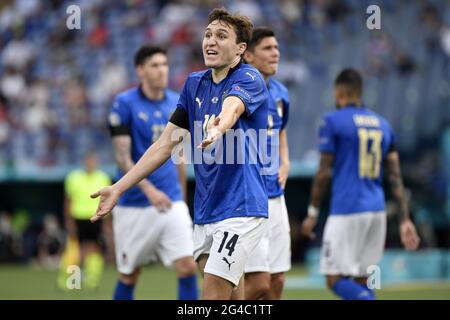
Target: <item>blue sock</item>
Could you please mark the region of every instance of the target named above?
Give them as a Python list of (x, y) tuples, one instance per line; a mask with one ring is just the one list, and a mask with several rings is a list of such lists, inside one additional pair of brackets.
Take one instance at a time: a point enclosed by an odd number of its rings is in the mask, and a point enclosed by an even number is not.
[(113, 298), (115, 300), (133, 300), (134, 298), (134, 285), (129, 285), (125, 284), (119, 280), (118, 279)]
[(368, 286), (366, 285), (361, 285), (362, 287), (370, 293), (374, 301), (376, 298), (375, 293), (373, 289), (368, 288)]
[(189, 276), (183, 277), (179, 277), (178, 280), (178, 300), (198, 300), (197, 276), (195, 274)]
[(332, 289), (336, 294), (345, 300), (372, 300), (375, 298), (370, 291), (366, 288), (361, 285), (350, 279), (343, 278), (337, 281), (334, 285)]

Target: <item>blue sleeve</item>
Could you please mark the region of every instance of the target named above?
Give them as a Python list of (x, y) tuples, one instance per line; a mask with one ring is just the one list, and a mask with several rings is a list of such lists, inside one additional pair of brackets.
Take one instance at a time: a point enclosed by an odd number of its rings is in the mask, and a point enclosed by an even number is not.
[(241, 99), (245, 106), (248, 115), (250, 115), (261, 106), (267, 97), (266, 89), (266, 85), (261, 77), (257, 74), (256, 74), (251, 70), (243, 70), (236, 79), (233, 83), (231, 88), (227, 95), (228, 96), (235, 96)]
[(335, 153), (335, 134), (334, 129), (330, 120), (329, 117), (323, 117), (321, 125), (319, 129), (319, 152)]
[(281, 130), (284, 130), (287, 124), (289, 117), (289, 110), (290, 104), (289, 97), (286, 95), (287, 96), (282, 99), (283, 105), (283, 110), (282, 123)]
[(130, 115), (130, 111), (128, 105), (121, 98), (117, 97), (116, 97), (110, 110), (109, 117), (109, 126), (112, 127), (128, 127), (130, 124), (131, 119)]

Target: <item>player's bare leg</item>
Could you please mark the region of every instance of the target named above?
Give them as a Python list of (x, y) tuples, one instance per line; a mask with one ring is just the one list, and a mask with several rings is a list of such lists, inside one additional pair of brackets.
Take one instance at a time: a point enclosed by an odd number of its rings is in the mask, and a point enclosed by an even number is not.
[(242, 276), (239, 283), (238, 287), (234, 288), (233, 292), (232, 290), (231, 300), (243, 300), (246, 298), (245, 294), (246, 286), (246, 281), (244, 276)]
[(129, 274), (119, 273), (119, 278), (116, 285), (113, 296), (113, 300), (134, 300), (134, 289), (139, 277), (141, 270), (140, 266), (139, 268), (134, 269), (132, 273)]
[(353, 279), (355, 280), (355, 281), (360, 284), (366, 286), (367, 284), (367, 282), (368, 278), (366, 277), (357, 277)]
[(137, 283), (139, 276), (141, 272), (141, 268), (137, 268), (130, 274), (126, 274), (120, 273), (119, 276), (119, 280), (123, 283), (127, 285), (134, 285)]
[(174, 268), (175, 268), (178, 280), (178, 293), (177, 300), (197, 300), (198, 298), (197, 270), (197, 266), (192, 256), (187, 256), (174, 261)]
[(327, 275), (326, 278), (327, 283), (327, 287), (331, 290), (333, 290), (333, 288), (336, 282), (344, 278), (343, 276), (339, 275)]
[(267, 272), (254, 272), (250, 273), (245, 273), (245, 298), (248, 300), (256, 300), (261, 299), (269, 293), (270, 289), (271, 275)]
[(233, 284), (227, 280), (212, 274), (204, 273), (204, 269), (209, 255), (201, 255), (198, 260), (198, 266), (203, 277), (202, 291), (201, 300), (230, 300), (233, 288)]
[(178, 277), (183, 277), (193, 275), (196, 273), (197, 267), (195, 262), (192, 256), (187, 256), (189, 257), (184, 257), (179, 259), (174, 262), (174, 267)]
[(271, 274), (270, 281), (270, 285), (269, 289), (267, 293), (263, 298), (265, 300), (280, 300), (282, 295), (282, 293), (284, 286), (285, 280), (285, 276), (284, 272), (280, 272), (280, 273)]

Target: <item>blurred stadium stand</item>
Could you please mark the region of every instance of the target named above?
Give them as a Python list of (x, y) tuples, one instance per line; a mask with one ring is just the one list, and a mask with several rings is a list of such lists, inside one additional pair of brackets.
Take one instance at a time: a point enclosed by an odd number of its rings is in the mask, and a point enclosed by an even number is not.
[[(171, 67), (170, 86), (179, 91), (188, 73), (204, 68), (200, 45), (207, 15), (211, 8), (221, 6), (249, 15), (256, 25), (271, 25), (279, 38), (282, 57), (278, 78), (290, 88), (291, 108), (288, 132), (292, 163), (292, 178), (288, 185), (287, 200), (294, 228), (306, 210), (310, 178), (316, 168), (318, 156), (315, 146), (317, 127), (322, 114), (333, 109), (332, 84), (335, 76), (342, 67), (353, 66), (365, 73), (365, 103), (393, 123), (403, 161), (405, 179), (410, 190), (415, 220), (419, 223), (424, 247), (450, 247), (450, 213), (448, 183), (450, 176), (450, 4), (445, 0), (413, 1), (391, 0), (238, 0), (143, 1), (95, 0), (68, 1), (60, 0), (2, 0), (0, 7), (0, 166), (0, 210), (6, 210), (8, 215), (22, 207), (41, 217), (50, 210), (59, 216), (62, 199), (61, 183), (65, 174), (80, 163), (85, 152), (94, 148), (99, 152), (103, 168), (113, 174), (114, 166), (111, 145), (106, 125), (107, 114), (112, 98), (116, 93), (137, 83), (132, 58), (136, 49), (145, 42), (164, 44), (169, 48)], [(366, 7), (374, 3), (381, 7), (381, 31), (366, 29)], [(81, 30), (67, 30), (66, 25), (66, 7), (77, 3), (81, 8)], [(392, 235), (388, 235), (388, 245), (398, 245), (395, 227)], [(294, 244), (294, 259), (303, 258), (302, 250)]]

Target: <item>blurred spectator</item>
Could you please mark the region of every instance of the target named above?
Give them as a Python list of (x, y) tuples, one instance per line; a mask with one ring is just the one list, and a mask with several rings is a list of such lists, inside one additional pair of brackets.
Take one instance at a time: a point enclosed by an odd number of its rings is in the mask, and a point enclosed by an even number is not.
[(292, 23), (297, 22), (297, 21), (301, 23), (303, 6), (301, 4), (302, 1), (298, 0), (282, 0), (280, 4), (280, 9), (283, 15), (287, 22)]
[(58, 268), (60, 258), (64, 247), (65, 237), (64, 231), (60, 227), (57, 219), (55, 215), (49, 213), (44, 216), (43, 223), (43, 229), (39, 235), (37, 240), (38, 250), (38, 262), (40, 266), (44, 268), (53, 270)]
[(423, 30), (425, 34), (425, 45), (430, 52), (437, 52), (439, 47), (439, 30), (441, 26), (441, 19), (439, 15), (438, 10), (431, 4), (427, 3), (422, 9), (422, 16), (421, 16), (423, 24)]
[(255, 26), (261, 25), (263, 16), (261, 9), (261, 6), (254, 0), (240, 0), (242, 1), (237, 1), (232, 3), (229, 9), (232, 12), (237, 12), (250, 18)]
[(70, 80), (64, 87), (64, 107), (65, 105), (69, 123), (71, 128), (74, 128), (86, 125), (89, 121), (88, 112), (88, 103), (85, 86), (80, 82), (74, 80)]
[(23, 254), (22, 245), (22, 238), (12, 227), (11, 219), (11, 215), (5, 212), (0, 212), (0, 262), (17, 262), (21, 259)]
[(5, 73), (0, 80), (0, 90), (7, 99), (15, 101), (20, 101), (26, 89), (26, 84), (24, 75), (15, 69), (11, 67), (7, 67)]
[(121, 64), (114, 60), (109, 57), (102, 66), (97, 80), (90, 97), (96, 102), (105, 105), (111, 100), (111, 97), (122, 89), (124, 89), (128, 83), (128, 79), (125, 67)]
[(405, 76), (410, 74), (416, 69), (416, 65), (414, 59), (406, 53), (400, 50), (397, 50), (394, 54), (394, 62), (397, 69), (397, 72), (401, 75), (405, 75)]
[(5, 151), (6, 144), (9, 138), (10, 132), (10, 128), (8, 116), (8, 111), (6, 103), (6, 98), (0, 93), (0, 164), (4, 164), (4, 162), (6, 158)]
[(369, 74), (381, 77), (386, 77), (390, 70), (391, 70), (390, 66), (392, 61), (393, 51), (392, 44), (389, 38), (385, 32), (375, 32), (371, 34), (371, 35), (367, 50), (367, 62), (368, 70)]
[(36, 55), (36, 51), (33, 44), (25, 40), (22, 37), (18, 36), (8, 43), (4, 49), (1, 57), (2, 61), (2, 64), (6, 67), (14, 68), (15, 70), (22, 71), (26, 70), (27, 68), (32, 62)]

